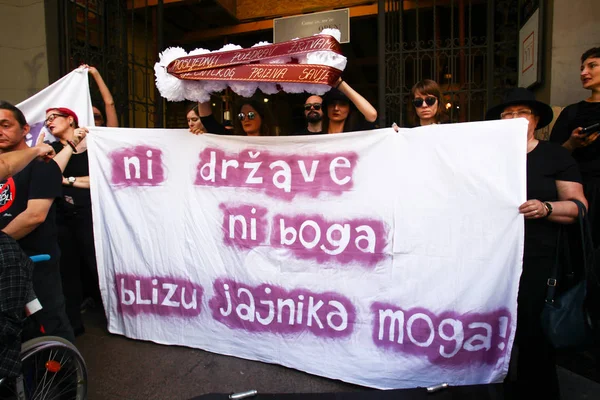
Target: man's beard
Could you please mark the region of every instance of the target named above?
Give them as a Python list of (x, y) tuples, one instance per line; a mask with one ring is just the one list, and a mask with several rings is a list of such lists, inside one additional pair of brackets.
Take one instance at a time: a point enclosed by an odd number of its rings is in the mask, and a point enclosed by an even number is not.
[(322, 120), (322, 116), (320, 113), (313, 111), (312, 111), (307, 114), (306, 119), (309, 123), (314, 123), (319, 122)]

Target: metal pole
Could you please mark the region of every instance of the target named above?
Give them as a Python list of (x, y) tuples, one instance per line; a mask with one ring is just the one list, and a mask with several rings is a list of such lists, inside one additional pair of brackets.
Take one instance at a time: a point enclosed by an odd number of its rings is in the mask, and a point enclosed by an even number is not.
[(379, 124), (381, 128), (387, 126), (386, 121), (386, 106), (385, 97), (386, 87), (385, 40), (385, 0), (378, 0), (378, 76), (378, 106)]
[(494, 0), (487, 0), (487, 62), (487, 100), (487, 108), (491, 107), (493, 103), (494, 77), (494, 48), (495, 44), (494, 37)]
[[(163, 25), (164, 19), (164, 0), (158, 0), (157, 7), (157, 38), (158, 52), (160, 53), (164, 48), (164, 29)], [(156, 89), (156, 109), (157, 113), (156, 126), (158, 128), (164, 127), (164, 100)]]

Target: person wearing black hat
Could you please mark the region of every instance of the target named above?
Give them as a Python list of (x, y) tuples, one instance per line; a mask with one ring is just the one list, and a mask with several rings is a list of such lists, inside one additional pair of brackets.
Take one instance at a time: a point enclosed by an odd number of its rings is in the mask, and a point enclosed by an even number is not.
[(536, 100), (534, 94), (523, 88), (516, 88), (508, 93), (503, 103), (488, 110), (486, 119), (501, 119), (524, 118), (529, 122), (527, 133), (527, 201), (519, 207), (519, 212), (525, 217), (525, 242), (523, 260), (523, 270), (520, 280), (518, 298), (516, 343), (518, 347), (517, 370), (517, 387), (519, 398), (532, 398), (555, 399), (560, 398), (554, 351), (542, 330), (541, 321), (550, 270), (555, 260), (557, 239), (560, 225), (573, 223), (577, 220), (578, 210), (576, 205), (567, 199), (576, 199), (587, 205), (583, 191), (580, 174), (576, 163), (567, 150), (556, 144), (538, 140), (534, 136), (534, 131), (549, 124), (553, 118), (553, 112), (550, 106)]
[[(323, 103), (327, 111), (327, 117), (324, 121), (323, 126), (323, 133), (336, 133), (356, 131), (372, 129), (377, 118), (377, 112), (371, 104), (348, 84), (340, 78), (336, 86), (324, 95)], [(360, 113), (355, 112), (351, 106), (352, 104)]]

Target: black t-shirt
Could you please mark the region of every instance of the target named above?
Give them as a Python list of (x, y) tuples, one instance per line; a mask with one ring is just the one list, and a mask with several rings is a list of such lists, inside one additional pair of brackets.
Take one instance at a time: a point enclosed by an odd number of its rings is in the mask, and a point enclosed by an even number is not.
[[(62, 193), (62, 177), (60, 169), (54, 161), (47, 162), (35, 160), (14, 176), (2, 181), (0, 192), (0, 229), (4, 229), (7, 225), (27, 208), (28, 201), (34, 199), (54, 199), (60, 197)], [(18, 241), (27, 255), (47, 254), (56, 259), (59, 253), (57, 239), (55, 205), (54, 201), (49, 210), (45, 221), (27, 235)]]
[(345, 122), (343, 132), (351, 132), (356, 131), (371, 130), (376, 128), (376, 123), (367, 121), (365, 117), (359, 112), (354, 111)]
[(302, 131), (294, 133), (290, 136), (296, 136), (313, 135), (317, 135), (324, 134), (324, 131), (314, 132), (308, 130), (308, 127), (305, 127)]
[[(63, 202), (79, 207), (91, 207), (90, 189), (86, 189), (68, 186), (63, 186), (63, 195), (62, 200), (58, 201), (59, 211), (60, 213), (62, 207), (66, 205)], [(68, 177), (78, 177), (89, 176), (88, 152), (86, 151), (80, 153), (73, 153), (63, 173), (63, 176)], [(63, 149), (65, 145), (58, 141), (51, 144), (57, 154)]]
[[(581, 176), (577, 164), (566, 149), (557, 144), (541, 141), (527, 156), (527, 199), (536, 199), (542, 201), (558, 201), (558, 192), (556, 186), (556, 180), (581, 183)], [(525, 255), (543, 256), (553, 256), (555, 250), (559, 225), (546, 219), (525, 219)]]
[[(586, 127), (595, 123), (600, 122), (600, 102), (591, 102), (581, 101), (581, 102), (567, 106), (560, 114), (554, 126), (551, 134), (550, 141), (561, 145), (568, 140), (573, 130), (579, 127)], [(588, 146), (576, 149), (572, 153), (573, 158), (578, 162), (582, 173), (585, 175), (600, 176), (600, 138)]]
[(209, 133), (224, 135), (228, 135), (233, 133), (233, 130), (229, 131), (221, 124), (215, 119), (214, 115), (210, 114), (209, 116), (204, 117), (200, 117), (200, 119), (208, 134)]

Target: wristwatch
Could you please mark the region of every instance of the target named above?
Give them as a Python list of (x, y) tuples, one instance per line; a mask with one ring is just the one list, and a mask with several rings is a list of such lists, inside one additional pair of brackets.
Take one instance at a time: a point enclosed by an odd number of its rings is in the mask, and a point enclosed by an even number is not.
[(553, 210), (553, 208), (550, 202), (543, 202), (543, 204), (545, 207), (547, 211), (546, 217), (548, 217), (552, 214)]
[(69, 186), (73, 186), (74, 182), (75, 184), (76, 178), (71, 176), (72, 177), (68, 177), (67, 179)]

